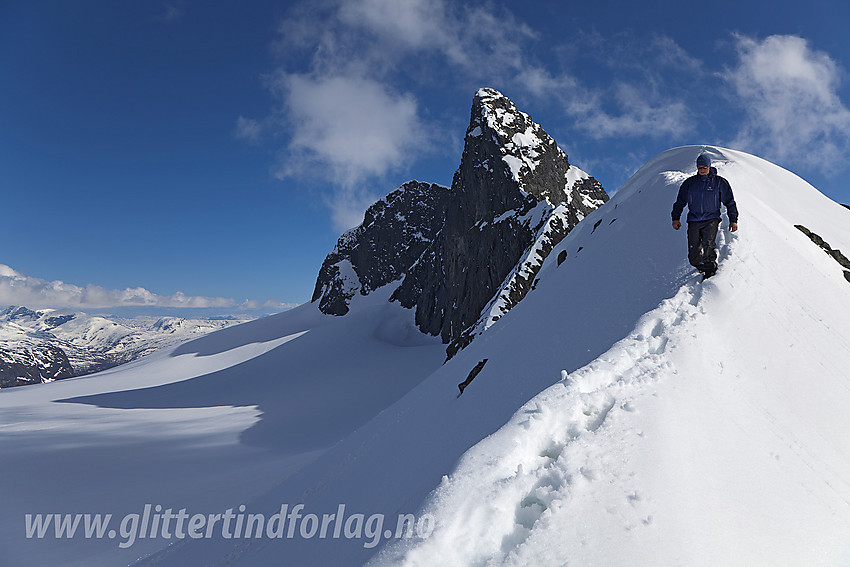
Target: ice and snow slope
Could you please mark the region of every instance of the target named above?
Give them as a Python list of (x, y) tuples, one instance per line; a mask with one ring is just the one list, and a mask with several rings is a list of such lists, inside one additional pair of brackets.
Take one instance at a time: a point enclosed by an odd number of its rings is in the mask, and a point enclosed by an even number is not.
[[(731, 181), (742, 215), (739, 233), (721, 232), (721, 271), (703, 284), (688, 276), (678, 291), (640, 319), (634, 330), (593, 362), (574, 371), (565, 363), (561, 380), (525, 404), (504, 427), (471, 449), (429, 498), (426, 508), (437, 517), (437, 531), (425, 541), (388, 548), (373, 565), (788, 565), (850, 565), (850, 440), (848, 436), (850, 395), (850, 286), (839, 264), (816, 247), (793, 225), (802, 223), (836, 248), (850, 249), (850, 212), (830, 201), (794, 175), (753, 156), (723, 149), (715, 154), (719, 172)], [(600, 231), (624, 208), (639, 200), (666, 213), (679, 181), (689, 172), (700, 148), (682, 148), (664, 153), (645, 166), (600, 214)], [(653, 214), (621, 229), (647, 249), (669, 240), (655, 233), (655, 223), (666, 228), (667, 220)], [(670, 279), (676, 274), (640, 255), (642, 269)], [(622, 277), (646, 283), (628, 264)], [(551, 284), (564, 287), (568, 278), (550, 275)], [(570, 253), (581, 240), (564, 244)], [(669, 233), (680, 245), (683, 234)]]
[[(371, 549), (360, 539), (300, 537), (297, 525), (294, 538), (182, 541), (140, 565), (372, 565), (847, 565), (850, 561), (850, 444), (846, 409), (850, 404), (850, 313), (845, 309), (850, 289), (839, 265), (793, 226), (802, 223), (836, 248), (850, 249), (849, 213), (794, 175), (761, 159), (731, 150), (712, 150), (716, 166), (734, 187), (741, 214), (739, 233), (720, 229), (720, 274), (702, 284), (685, 261), (685, 235), (671, 229), (669, 212), (681, 179), (693, 172), (700, 146), (667, 151), (650, 161), (607, 203), (575, 228), (549, 255), (534, 292), (478, 339), (387, 410), (305, 468), (246, 505), (250, 511), (272, 513), (284, 503), (305, 505), (302, 514), (334, 514), (340, 505), (363, 514), (434, 514), (437, 526), (429, 539), (390, 539)], [(459, 399), (456, 386), (479, 361), (489, 360)]]
[[(443, 362), (444, 350), (438, 339), (422, 336), (414, 327), (412, 314), (387, 301), (388, 291), (377, 290), (372, 296), (356, 300), (346, 318), (322, 315), (313, 304), (224, 330), (92, 376), (0, 390), (0, 565), (18, 567), (48, 565), (109, 566), (126, 565), (171, 543), (159, 531), (152, 537), (132, 537), (123, 519), (142, 514), (146, 505), (195, 514), (220, 514), (233, 503), (248, 502), (312, 460), (403, 395)], [(40, 539), (33, 530), (27, 538), (26, 514), (112, 515), (112, 523), (99, 536), (86, 537), (83, 523), (73, 537), (58, 537), (52, 524)]]

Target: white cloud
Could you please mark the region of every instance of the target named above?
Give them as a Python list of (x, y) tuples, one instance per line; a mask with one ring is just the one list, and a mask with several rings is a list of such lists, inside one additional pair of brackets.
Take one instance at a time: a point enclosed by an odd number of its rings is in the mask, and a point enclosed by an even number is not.
[(596, 64), (598, 73), (587, 77), (587, 83), (569, 75), (564, 79), (558, 79), (565, 87), (553, 91), (562, 101), (566, 112), (575, 122), (575, 127), (595, 139), (616, 139), (643, 137), (679, 139), (696, 129), (694, 114), (688, 103), (695, 85), (700, 84), (705, 75), (700, 61), (691, 57), (671, 37), (655, 34), (645, 37), (630, 31), (607, 37), (593, 31), (582, 31), (577, 33), (576, 44), (582, 46), (570, 58), (581, 57), (584, 65)]
[(471, 78), (496, 77), (506, 80), (514, 77), (529, 65), (524, 54), (523, 42), (536, 36), (528, 26), (517, 21), (508, 11), (496, 12), (492, 5), (472, 6), (440, 0), (407, 0), (403, 2), (396, 0), (352, 0), (342, 3), (338, 15), (340, 24), (367, 35), (369, 42), (379, 44), (382, 59), (388, 55), (397, 62), (405, 55), (412, 53), (438, 56), (443, 59), (442, 70), (446, 70), (445, 63), (460, 69)]
[(449, 39), (446, 23), (445, 4), (441, 1), (417, 0), (400, 1), (396, 0), (361, 0), (341, 4), (339, 18), (347, 24), (371, 29), (376, 34), (387, 38), (398, 44), (406, 45), (409, 49), (421, 49), (435, 46), (436, 41)]
[(525, 68), (518, 71), (516, 79), (532, 95), (540, 98), (551, 98), (557, 96), (558, 93), (575, 93), (578, 89), (578, 83), (576, 79), (568, 75), (553, 76), (546, 68), (530, 65)]
[(838, 90), (841, 72), (836, 64), (826, 53), (812, 49), (802, 37), (774, 35), (760, 41), (742, 36), (736, 37), (739, 60), (737, 67), (726, 71), (724, 77), (733, 87), (738, 101), (745, 109), (747, 117), (732, 145), (762, 154), (766, 157), (792, 163), (821, 167), (828, 171), (843, 168), (850, 142), (850, 113), (839, 97)]
[(331, 212), (331, 220), (334, 227), (338, 232), (343, 232), (348, 229), (357, 226), (363, 222), (366, 209), (373, 204), (382, 196), (365, 188), (352, 188), (342, 188), (333, 195), (325, 198), (325, 204)]
[[(283, 302), (275, 300), (267, 300), (262, 304), (261, 308), (271, 310), (282, 311), (295, 308), (301, 304), (289, 302)], [(249, 303), (250, 302), (246, 302), (245, 307), (250, 309)], [(259, 302), (257, 302), (257, 308), (260, 308)]]
[(626, 83), (615, 84), (613, 97), (621, 113), (614, 115), (604, 111), (598, 97), (586, 96), (581, 103), (569, 105), (571, 112), (579, 117), (581, 125), (588, 133), (597, 138), (651, 136), (655, 137), (668, 136), (679, 136), (693, 129), (692, 118), (684, 101), (670, 100), (649, 96), (647, 91)]
[(422, 147), (424, 129), (418, 117), (416, 100), (410, 95), (394, 93), (384, 85), (368, 78), (353, 76), (318, 76), (291, 74), (280, 74), (277, 79), (280, 90), (286, 93), (284, 102), (292, 129), (289, 147), (290, 157), (277, 175), (284, 177), (303, 172), (305, 167), (312, 173), (316, 165), (328, 167), (334, 180), (346, 186), (352, 186), (371, 176), (382, 176), (389, 170), (403, 165), (410, 150)]
[(287, 140), (273, 174), (280, 179), (295, 178), (332, 182), (333, 193), (324, 197), (336, 229), (344, 230), (361, 222), (364, 211), (378, 197), (368, 188), (379, 184), (387, 175), (408, 168), (421, 157), (437, 149), (434, 133), (438, 129), (425, 121), (411, 85), (447, 80), (450, 73), (468, 85), (470, 95), (480, 86), (491, 85), (494, 78), (516, 81), (520, 74), (533, 80), (538, 91), (548, 85), (546, 72), (525, 62), (521, 42), (533, 36), (528, 27), (519, 23), (507, 12), (495, 14), (491, 9), (438, 0), (329, 0), (295, 5), (280, 26), (280, 35), (274, 46), (280, 60), (279, 67), (267, 77), (267, 86), (280, 104), (273, 114), (260, 122), (240, 117), (236, 125), (237, 137), (256, 141), (261, 133), (282, 134)]
[(22, 276), (20, 274), (7, 265), (0, 264), (0, 277), (13, 277)]
[(283, 158), (274, 173), (279, 179), (314, 176), (332, 181), (337, 186), (333, 194), (325, 197), (335, 229), (343, 231), (362, 222), (363, 213), (379, 196), (365, 189), (370, 179), (381, 178), (392, 171), (405, 168), (412, 155), (426, 150), (430, 143), (427, 128), (420, 120), (416, 100), (409, 94), (394, 92), (383, 84), (365, 77), (340, 75), (330, 76), (279, 73), (273, 80), (275, 90), (281, 94), (286, 120), (290, 127), (290, 140)]
[(232, 299), (188, 296), (181, 292), (168, 296), (160, 296), (140, 287), (121, 290), (112, 290), (90, 284), (83, 287), (57, 280), (49, 281), (21, 274), (8, 266), (0, 264), (0, 305), (24, 305), (30, 307), (53, 307), (92, 308), (134, 306), (174, 307), (189, 308), (233, 308), (237, 303)]
[(237, 311), (244, 312), (259, 311), (261, 310), (269, 312), (282, 312), (299, 306), (301, 304), (289, 302), (284, 302), (276, 300), (268, 300), (264, 302), (256, 300), (245, 300), (239, 304)]
[(263, 126), (259, 121), (240, 116), (237, 120), (235, 130), (235, 138), (255, 142), (259, 140), (262, 134)]
[[(594, 138), (682, 136), (692, 131), (694, 122), (681, 93), (673, 94), (665, 80), (669, 74), (699, 73), (700, 62), (692, 58), (671, 39), (663, 36), (590, 39), (598, 45), (585, 46), (588, 36), (577, 32), (566, 39), (574, 47), (581, 45), (581, 57), (600, 59), (602, 67), (610, 66), (617, 79), (597, 86), (584, 83), (568, 68), (553, 70), (539, 63), (532, 54), (539, 35), (504, 8), (488, 2), (463, 3), (440, 0), (325, 0), (294, 5), (281, 25), (274, 47), (279, 59), (278, 68), (267, 77), (267, 85), (277, 102), (276, 110), (260, 121), (240, 117), (236, 124), (237, 137), (255, 141), (260, 138), (285, 140), (274, 174), (281, 179), (294, 178), (333, 183), (333, 193), (323, 196), (337, 229), (344, 230), (357, 223), (374, 196), (368, 187), (378, 187), (389, 174), (403, 171), (420, 158), (438, 149), (437, 126), (430, 122), (413, 91), (441, 89), (448, 83), (468, 90), (470, 97), (478, 87), (492, 86), (515, 96), (531, 96), (543, 101), (560, 101), (568, 118), (580, 129)], [(431, 106), (428, 116), (440, 115)], [(610, 61), (603, 58), (614, 51)]]

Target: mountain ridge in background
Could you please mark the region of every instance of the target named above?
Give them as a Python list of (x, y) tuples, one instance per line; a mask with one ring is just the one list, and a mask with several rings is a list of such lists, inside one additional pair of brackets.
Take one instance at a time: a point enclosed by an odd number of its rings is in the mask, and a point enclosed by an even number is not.
[(0, 312), (0, 388), (40, 383), (87, 375), (121, 365), (156, 351), (250, 319), (213, 318), (149, 317), (116, 318), (90, 315), (80, 311), (65, 309), (32, 309), (22, 306), (11, 306)]

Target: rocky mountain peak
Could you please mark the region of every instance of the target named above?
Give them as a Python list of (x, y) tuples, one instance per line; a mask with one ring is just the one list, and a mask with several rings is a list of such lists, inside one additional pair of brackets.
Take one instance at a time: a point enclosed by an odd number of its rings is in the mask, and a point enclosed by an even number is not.
[(487, 325), (481, 321), (482, 313), (505, 312), (524, 297), (548, 252), (586, 215), (609, 199), (598, 181), (569, 163), (568, 158), (555, 142), (530, 116), (518, 110), (512, 101), (494, 89), (483, 88), (475, 94), (460, 163), (450, 189), (412, 181), (371, 207), (362, 225), (343, 235), (321, 268), (313, 298), (325, 314), (345, 315), (352, 297), (358, 292), (364, 295), (384, 285), (401, 280), (390, 298), (406, 308), (414, 308), (416, 324), (423, 333), (440, 336), (452, 355)]
[[(474, 96), (469, 127), (467, 131), (462, 161), (468, 161), (472, 167), (482, 167), (494, 173), (500, 171), (515, 182), (522, 194), (529, 194), (537, 201), (545, 201), (555, 205), (569, 200), (574, 197), (572, 189), (577, 189), (580, 194), (586, 188), (587, 205), (595, 208), (597, 196), (593, 192), (602, 187), (581, 170), (570, 165), (568, 157), (542, 127), (527, 114), (518, 110), (511, 100), (494, 89), (482, 88)], [(474, 183), (464, 184), (475, 187)]]
[(57, 346), (47, 341), (34, 344), (30, 344), (11, 349), (0, 347), (0, 388), (41, 383), (68, 378), (74, 375), (72, 367), (65, 352)]

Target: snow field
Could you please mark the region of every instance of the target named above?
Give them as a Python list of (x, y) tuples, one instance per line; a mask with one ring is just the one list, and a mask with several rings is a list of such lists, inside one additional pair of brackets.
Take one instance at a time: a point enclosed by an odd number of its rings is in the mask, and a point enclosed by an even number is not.
[[(113, 514), (114, 519), (141, 512), (146, 504), (211, 515), (254, 502), (257, 497), (319, 458), (339, 438), (386, 406), (443, 362), (445, 350), (437, 340), (415, 332), (411, 313), (387, 301), (390, 289), (354, 301), (348, 317), (323, 316), (313, 304), (228, 329), (98, 374), (49, 384), (0, 390), (0, 475), (13, 480), (1, 494), (4, 510), (0, 518), (0, 565), (41, 565), (58, 562), (67, 566), (126, 565), (177, 542), (162, 538), (137, 539), (129, 549), (119, 548), (117, 539), (58, 538), (28, 539), (23, 536), (24, 514), (81, 513)], [(277, 510), (289, 496), (274, 503)], [(197, 553), (192, 552), (192, 561), (198, 565)]]
[(9, 484), (2, 492), (3, 505), (0, 565), (43, 565), (57, 562), (70, 566), (124, 564), (161, 545), (153, 540), (144, 540), (121, 555), (115, 540), (59, 539), (23, 539), (24, 514), (47, 513), (108, 513), (118, 517), (127, 513), (138, 513), (146, 503), (205, 508), (209, 506), (219, 507), (246, 492), (274, 482), (288, 468), (295, 468), (305, 459), (265, 454), (255, 448), (240, 444), (240, 433), (258, 423), (261, 413), (256, 406), (225, 406), (181, 408), (112, 408), (62, 402), (65, 398), (167, 384), (234, 367), (297, 338), (295, 334), (262, 342), (246, 344), (207, 356), (192, 354), (172, 356), (166, 351), (97, 374), (43, 385), (24, 386), (0, 391), (0, 451), (4, 455), (0, 467)]

